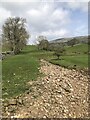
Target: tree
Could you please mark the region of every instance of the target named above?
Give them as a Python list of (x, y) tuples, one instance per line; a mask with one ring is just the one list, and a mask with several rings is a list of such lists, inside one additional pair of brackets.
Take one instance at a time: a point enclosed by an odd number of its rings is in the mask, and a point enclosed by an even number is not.
[(48, 40), (44, 40), (40, 41), (39, 45), (39, 49), (46, 50), (48, 50), (49, 43)]
[(27, 42), (28, 37), (29, 39), (29, 35), (27, 31), (26, 30), (25, 26), (26, 20), (22, 18), (19, 17), (11, 18), (12, 17), (8, 18), (5, 22), (3, 26), (3, 32), (2, 37), (3, 41), (7, 42), (9, 44), (11, 52), (12, 51), (14, 51), (14, 55), (15, 54), (21, 53), (20, 52), (26, 44)]
[(38, 36), (38, 40), (37, 38), (38, 44), (38, 49), (44, 50), (48, 50), (49, 43), (46, 37), (44, 36)]
[(55, 43), (49, 43), (48, 50), (53, 51), (54, 51)]
[(75, 38), (72, 39), (66, 43), (72, 47), (76, 44), (80, 43), (78, 42), (80, 41)]
[(55, 52), (54, 55), (57, 56), (58, 61), (60, 59), (60, 55), (61, 57), (64, 51), (65, 51), (63, 43), (62, 45), (60, 45), (58, 43), (56, 50), (55, 48)]
[(41, 35), (37, 37), (38, 45), (42, 40), (46, 40), (47, 38), (45, 36)]
[(56, 51), (58, 47), (59, 48), (60, 46), (64, 46), (66, 45), (62, 42), (58, 43), (49, 43), (48, 50), (52, 51)]

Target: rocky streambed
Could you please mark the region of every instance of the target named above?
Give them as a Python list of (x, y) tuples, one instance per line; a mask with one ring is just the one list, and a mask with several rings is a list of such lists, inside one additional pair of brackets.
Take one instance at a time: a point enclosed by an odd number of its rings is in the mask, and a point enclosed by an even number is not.
[(88, 88), (89, 80), (88, 82), (89, 76), (85, 75), (84, 75), (80, 72), (73, 69), (72, 70), (68, 69), (55, 65), (52, 64), (44, 60), (41, 60), (41, 65), (40, 72), (43, 73), (44, 73), (44, 77), (39, 77), (37, 81), (31, 81), (27, 83), (30, 87), (30, 89), (26, 91), (27, 92), (22, 95), (18, 96), (10, 100), (5, 101), (3, 104), (3, 110), (2, 108), (3, 117), (20, 118), (63, 118), (86, 118), (90, 117), (89, 114), (89, 97)]

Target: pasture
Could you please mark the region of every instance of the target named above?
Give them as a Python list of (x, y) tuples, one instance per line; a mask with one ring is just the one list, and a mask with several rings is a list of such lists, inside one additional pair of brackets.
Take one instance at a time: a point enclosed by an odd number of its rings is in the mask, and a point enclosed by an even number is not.
[(54, 57), (53, 54), (54, 52), (42, 50), (38, 50), (37, 46), (31, 45), (26, 46), (20, 54), (14, 56), (10, 56), (6, 58), (2, 61), (2, 82), (3, 98), (8, 98), (13, 97), (17, 95), (21, 94), (30, 88), (29, 87), (27, 84), (27, 82), (35, 80), (37, 80), (37, 77), (42, 75), (43, 74), (39, 73), (39, 69), (38, 69), (40, 66), (40, 59), (44, 59), (54, 64), (69, 68), (72, 69), (70, 68), (82, 69), (86, 69), (88, 66), (88, 55), (87, 53), (88, 49), (88, 45), (86, 44), (82, 44), (72, 47), (68, 47), (64, 48), (66, 49), (65, 55), (64, 53), (61, 57), (61, 60), (57, 60), (55, 55)]

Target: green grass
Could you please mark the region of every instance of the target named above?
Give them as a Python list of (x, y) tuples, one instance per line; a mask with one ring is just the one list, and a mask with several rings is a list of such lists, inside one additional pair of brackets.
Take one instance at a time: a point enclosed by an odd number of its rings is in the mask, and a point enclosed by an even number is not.
[(29, 87), (28, 85), (27, 87), (27, 82), (31, 80), (32, 82), (32, 80), (36, 80), (38, 76), (42, 75), (40, 74), (38, 69), (40, 65), (39, 63), (39, 59), (44, 58), (47, 56), (50, 56), (51, 52), (42, 51), (38, 51), (37, 47), (33, 46), (26, 46), (22, 52), (21, 54), (13, 56), (7, 57), (7, 58), (3, 60), (2, 64), (3, 68), (2, 71), (3, 75), (2, 80), (3, 78), (3, 98), (6, 98), (13, 97), (17, 95), (21, 94), (26, 91)]
[[(24, 55), (23, 56), (21, 55), (17, 55), (19, 56), (10, 57), (12, 58), (7, 58), (7, 59), (3, 61), (3, 70), (2, 68), (3, 74), (3, 80), (4, 88), (3, 92), (4, 92), (4, 96), (10, 96), (16, 95), (21, 93), (25, 91), (25, 88), (26, 90), (28, 86), (24, 84), (27, 84), (25, 83), (31, 80), (35, 80), (37, 77), (39, 73), (38, 69), (39, 65), (39, 61), (31, 56), (32, 57)], [(7, 95), (5, 93), (9, 93)]]
[(84, 69), (88, 68), (88, 54), (85, 53), (88, 51), (88, 47), (90, 47), (86, 44), (81, 44), (71, 47), (66, 47), (65, 50), (66, 50), (65, 54), (61, 57), (63, 59), (59, 60), (55, 59), (57, 57), (54, 57), (54, 59), (49, 59), (50, 62), (54, 64), (60, 65), (68, 68), (71, 68)]
[(64, 48), (66, 49), (66, 54), (68, 55), (72, 54), (70, 55), (74, 54), (72, 55), (82, 54), (86, 54), (84, 53), (88, 51), (88, 47), (90, 47), (90, 46), (87, 45), (89, 44), (80, 44), (72, 47), (68, 47)]
[(13, 97), (20, 94), (24, 93), (30, 87), (27, 84), (28, 81), (37, 80), (37, 77), (41, 75), (39, 72), (38, 68), (40, 67), (40, 59), (45, 59), (49, 61), (54, 64), (60, 65), (65, 67), (72, 68), (76, 65), (76, 68), (80, 69), (84, 69), (88, 67), (88, 55), (84, 53), (87, 52), (88, 48), (89, 47), (85, 44), (81, 44), (73, 47), (66, 47), (66, 52), (62, 57), (61, 56), (62, 60), (56, 60), (56, 58), (57, 57), (53, 56), (53, 52), (47, 51), (38, 50), (36, 46), (29, 46), (29, 45), (24, 48), (22, 52), (18, 55), (12, 56), (10, 56), (3, 60), (2, 65), (3, 70), (2, 68), (3, 77), (2, 75), (3, 83), (3, 98), (8, 98)]
[(63, 56), (62, 55), (61, 60), (58, 60), (54, 59), (50, 60), (51, 63), (63, 66), (64, 67), (71, 68), (84, 69), (88, 67), (88, 56), (86, 55), (79, 55), (77, 56)]

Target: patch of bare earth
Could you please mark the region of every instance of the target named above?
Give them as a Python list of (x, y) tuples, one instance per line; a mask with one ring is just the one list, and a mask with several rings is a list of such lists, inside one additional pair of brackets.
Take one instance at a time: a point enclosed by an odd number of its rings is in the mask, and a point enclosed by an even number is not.
[(41, 78), (37, 78), (39, 79), (36, 81), (30, 81), (28, 84), (30, 85), (30, 89), (25, 93), (21, 96), (17, 96), (17, 97), (13, 99), (8, 101), (8, 103), (4, 103), (3, 112), (3, 116), (6, 117), (25, 118), (29, 118), (27, 117), (34, 118), (82, 118), (80, 117), (85, 118), (89, 117), (89, 113), (88, 108), (89, 110), (88, 87), (88, 76), (84, 75), (81, 73), (73, 69), (74, 70), (72, 70), (57, 66), (47, 62), (48, 61), (41, 60), (41, 65), (40, 72), (45, 74), (45, 76)]

